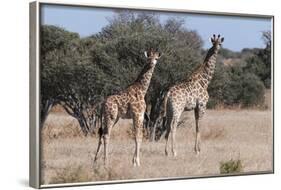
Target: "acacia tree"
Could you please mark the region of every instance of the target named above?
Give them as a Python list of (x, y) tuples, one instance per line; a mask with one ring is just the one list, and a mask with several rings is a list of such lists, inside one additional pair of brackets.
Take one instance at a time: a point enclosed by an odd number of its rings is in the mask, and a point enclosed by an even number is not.
[(60, 65), (59, 63), (63, 62), (67, 59), (66, 54), (66, 50), (70, 44), (70, 41), (80, 38), (77, 34), (69, 32), (54, 26), (41, 26), (41, 35), (40, 64), (41, 75), (40, 80), (41, 85), (40, 94), (40, 107), (41, 111), (40, 112), (41, 126), (43, 126), (45, 120), (49, 112), (54, 105), (58, 103), (57, 97), (61, 95), (57, 89), (59, 85), (60, 77), (59, 71)]
[(95, 81), (97, 80), (95, 73), (100, 71), (94, 67), (89, 58), (87, 49), (90, 42), (87, 39), (81, 40), (77, 34), (69, 32), (57, 27), (51, 26), (43, 26), (41, 30), (42, 41), (41, 42), (41, 107), (40, 105), (41, 113), (41, 126), (43, 126), (45, 120), (52, 106), (59, 104), (64, 108), (66, 112), (78, 120), (82, 131), (85, 135), (89, 133), (92, 125), (95, 120), (95, 116), (93, 106), (100, 97), (98, 96), (99, 92), (96, 92), (96, 85)]

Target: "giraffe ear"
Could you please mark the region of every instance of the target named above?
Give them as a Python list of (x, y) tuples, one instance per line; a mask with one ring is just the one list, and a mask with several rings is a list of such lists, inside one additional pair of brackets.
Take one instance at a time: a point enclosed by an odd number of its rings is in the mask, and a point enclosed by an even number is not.
[(159, 59), (163, 54), (161, 52), (159, 52), (158, 57)]
[(147, 51), (145, 51), (144, 54), (146, 58), (148, 58)]
[(224, 40), (224, 37), (221, 38), (221, 44)]
[(211, 37), (210, 36), (209, 40), (212, 44), (214, 41), (215, 40)]

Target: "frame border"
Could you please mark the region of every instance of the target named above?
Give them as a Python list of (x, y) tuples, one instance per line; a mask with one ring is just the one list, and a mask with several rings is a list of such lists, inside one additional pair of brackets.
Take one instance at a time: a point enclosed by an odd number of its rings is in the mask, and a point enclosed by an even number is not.
[[(274, 15), (249, 14), (247, 13), (235, 13), (223, 12), (205, 11), (182, 9), (175, 9), (151, 7), (142, 7), (109, 5), (101, 4), (96, 4), (73, 2), (63, 2), (61, 1), (53, 2), (46, 0), (38, 0), (30, 3), (30, 18), (29, 16), (30, 24), (30, 37), (30, 67), (29, 65), (30, 75), (29, 79), (30, 87), (29, 95), (30, 103), (30, 114), (29, 118), (30, 122), (29, 131), (30, 138), (29, 139), (29, 186), (36, 188), (72, 187), (76, 186), (105, 185), (129, 183), (149, 182), (160, 181), (181, 180), (192, 179), (225, 177), (242, 176), (268, 174), (275, 174), (275, 131), (274, 133), (275, 124), (274, 120), (275, 116), (274, 98), (275, 86), (274, 80), (275, 76), (274, 64), (275, 64), (275, 44), (274, 40), (275, 38)], [(272, 170), (267, 171), (247, 172), (232, 174), (218, 174), (210, 175), (190, 176), (176, 177), (160, 178), (140, 179), (105, 181), (99, 181), (56, 184), (49, 184), (47, 185), (41, 184), (41, 169), (40, 167), (41, 157), (40, 119), (40, 37), (41, 15), (41, 5), (56, 5), (61, 6), (98, 8), (113, 9), (123, 9), (141, 11), (154, 11), (174, 13), (186, 13), (200, 15), (228, 16), (258, 18), (264, 18), (271, 19), (272, 30), (271, 42), (272, 40), (271, 49), (271, 62), (272, 60), (271, 69), (272, 67), (271, 75), (272, 84), (271, 95), (272, 123), (272, 141), (273, 145), (272, 156)]]
[(29, 93), (29, 186), (36, 188), (40, 188), (40, 132), (39, 121), (40, 115), (39, 106), (40, 108), (39, 99), (39, 91), (40, 87), (39, 82), (40, 77), (39, 64), (39, 26), (40, 28), (39, 19), (39, 2), (32, 2), (29, 6), (29, 15), (30, 13), (29, 22), (29, 31), (30, 29), (29, 40), (30, 49), (29, 56), (30, 61), (29, 68), (29, 86), (30, 84)]

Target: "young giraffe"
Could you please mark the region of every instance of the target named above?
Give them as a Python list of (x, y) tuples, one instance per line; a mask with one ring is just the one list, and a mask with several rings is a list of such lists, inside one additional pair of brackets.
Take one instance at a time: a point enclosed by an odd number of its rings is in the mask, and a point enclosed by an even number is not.
[(172, 152), (175, 157), (176, 155), (176, 142), (175, 138), (177, 126), (180, 117), (183, 111), (189, 111), (194, 110), (195, 115), (196, 127), (196, 135), (195, 146), (194, 148), (196, 153), (199, 154), (200, 150), (200, 134), (199, 130), (200, 122), (204, 114), (206, 109), (206, 105), (208, 101), (209, 97), (207, 90), (209, 84), (212, 78), (215, 68), (216, 60), (218, 52), (224, 39), (225, 38), (220, 38), (219, 34), (217, 38), (214, 34), (211, 40), (213, 46), (210, 48), (204, 61), (193, 73), (189, 78), (176, 85), (172, 86), (168, 91), (165, 97), (164, 102), (164, 109), (167, 120), (167, 132), (165, 136), (166, 140), (165, 154), (168, 155), (168, 143), (171, 132), (171, 136)]
[(133, 123), (135, 132), (135, 151), (133, 159), (133, 166), (140, 166), (140, 148), (142, 140), (143, 121), (146, 108), (145, 96), (149, 87), (153, 72), (155, 68), (157, 61), (161, 56), (160, 52), (151, 49), (147, 52), (144, 53), (147, 59), (147, 63), (139, 75), (135, 82), (126, 89), (122, 91), (115, 95), (112, 95), (106, 98), (105, 102), (103, 103), (102, 114), (104, 118), (104, 122), (105, 126), (100, 128), (99, 134), (100, 134), (97, 150), (95, 157), (95, 161), (97, 160), (100, 149), (102, 142), (102, 137), (104, 142), (104, 161), (107, 165), (108, 153), (108, 148), (110, 137), (111, 129), (117, 122), (119, 118), (133, 119)]

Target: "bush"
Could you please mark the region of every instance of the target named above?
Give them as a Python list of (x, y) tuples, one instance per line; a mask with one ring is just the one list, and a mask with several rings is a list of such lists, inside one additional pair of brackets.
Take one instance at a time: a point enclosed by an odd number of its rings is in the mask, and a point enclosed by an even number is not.
[(255, 75), (250, 73), (246, 73), (242, 78), (241, 100), (241, 102), (244, 107), (255, 106), (263, 105), (264, 104), (264, 100), (265, 88), (262, 81)]
[(218, 101), (214, 98), (213, 97), (209, 98), (209, 101), (207, 103), (207, 108), (210, 109), (215, 109), (217, 105), (219, 105)]
[(263, 31), (262, 37), (265, 43), (266, 47), (263, 49), (256, 49), (253, 56), (250, 57), (246, 60), (247, 64), (244, 71), (252, 73), (259, 77), (259, 78), (263, 83), (266, 88), (270, 88), (271, 86), (271, 32), (269, 31), (265, 31), (264, 33)]
[(214, 77), (210, 84), (208, 89), (210, 97), (208, 104), (208, 108), (216, 108), (217, 105), (224, 105), (229, 106), (240, 105), (244, 107), (260, 106), (264, 104), (264, 99), (265, 87), (262, 81), (258, 76), (253, 73), (248, 71), (243, 65), (243, 63), (238, 64), (231, 66), (226, 66), (218, 64), (215, 72)]
[(231, 94), (227, 92), (230, 90), (230, 83), (231, 79), (226, 66), (225, 67), (222, 63), (218, 62), (216, 65), (216, 67), (214, 75), (212, 80), (209, 85), (208, 90), (209, 95), (210, 97), (207, 107), (212, 109), (221, 104), (226, 104), (229, 102), (228, 98), (232, 98), (227, 94)]
[(242, 172), (242, 163), (240, 159), (238, 160), (231, 160), (233, 159), (230, 160), (225, 162), (221, 162), (220, 165), (220, 173), (223, 174), (239, 173)]

